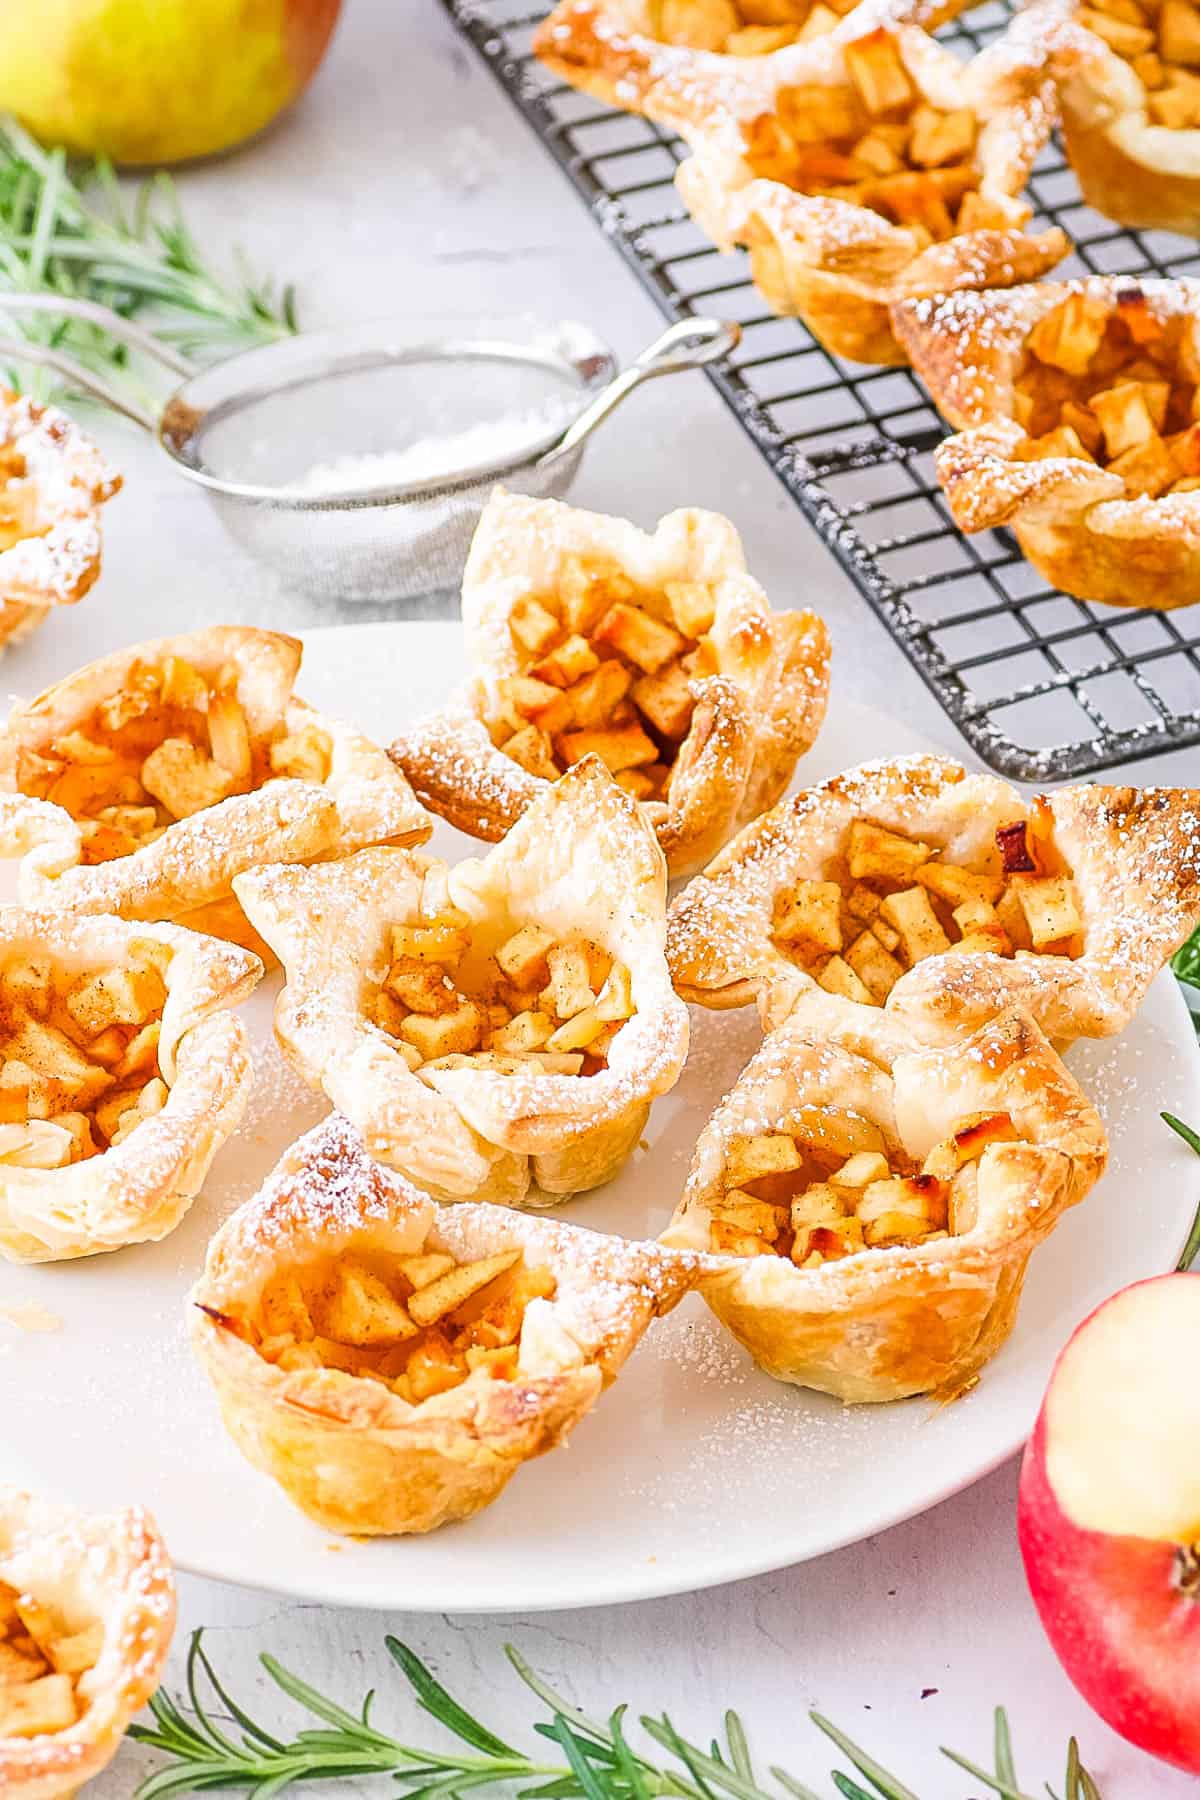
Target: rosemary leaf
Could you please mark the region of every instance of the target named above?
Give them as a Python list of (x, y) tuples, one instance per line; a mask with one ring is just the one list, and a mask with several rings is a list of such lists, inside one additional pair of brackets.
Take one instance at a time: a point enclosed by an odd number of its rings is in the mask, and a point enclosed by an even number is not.
[(1200, 927), (1197, 927), (1185, 944), (1181, 947), (1172, 960), (1172, 966), (1176, 975), (1182, 980), (1200, 988)]
[(422, 1708), (458, 1737), (487, 1756), (516, 1758), (517, 1753), (495, 1734), (475, 1720), (455, 1701), (414, 1653), (391, 1635), (384, 1640), (389, 1654), (398, 1665), (413, 1689)]
[(870, 1794), (851, 1778), (840, 1771), (834, 1771), (832, 1777), (835, 1785), (846, 1800), (874, 1800), (874, 1797)]
[(814, 1711), (809, 1714), (814, 1723), (832, 1739), (859, 1771), (878, 1791), (887, 1800), (918, 1800), (917, 1796), (894, 1777), (821, 1714)]
[(994, 1756), (997, 1778), (1016, 1790), (1018, 1784), (1011, 1744), (1010, 1730), (1006, 1713), (1004, 1707), (996, 1707), (994, 1718)]

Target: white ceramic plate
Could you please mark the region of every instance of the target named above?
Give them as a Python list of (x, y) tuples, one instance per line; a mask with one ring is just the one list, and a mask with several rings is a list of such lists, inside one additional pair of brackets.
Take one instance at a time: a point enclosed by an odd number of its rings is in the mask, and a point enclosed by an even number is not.
[[(701, 1588), (813, 1557), (913, 1515), (979, 1478), (1015, 1450), (1029, 1430), (1054, 1357), (1076, 1322), (1118, 1286), (1172, 1265), (1200, 1195), (1200, 1165), (1158, 1120), (1161, 1107), (1200, 1120), (1200, 1061), (1184, 1005), (1171, 978), (1161, 977), (1133, 1027), (1117, 1043), (1080, 1045), (1071, 1061), (1108, 1121), (1113, 1151), (1112, 1171), (1035, 1258), (1016, 1331), (971, 1396), (947, 1408), (919, 1401), (853, 1410), (762, 1376), (695, 1298), (653, 1330), (569, 1446), (520, 1472), (499, 1501), (477, 1519), (418, 1540), (337, 1542), (296, 1512), (275, 1485), (245, 1464), (223, 1432), (212, 1393), (191, 1359), (182, 1326), (183, 1301), (215, 1226), (257, 1186), (284, 1147), (327, 1109), (287, 1071), (270, 1039), (269, 1016), (278, 978), (264, 984), (245, 1012), (262, 1055), (259, 1085), (244, 1127), (218, 1157), (203, 1197), (165, 1243), (41, 1269), (0, 1265), (0, 1476), (101, 1508), (136, 1498), (152, 1507), (181, 1568), (317, 1601), (413, 1611), (524, 1611), (603, 1604)], [(562, 1216), (601, 1229), (651, 1237), (666, 1224), (702, 1122), (759, 1042), (753, 1014), (694, 1013), (692, 1056), (679, 1087), (654, 1108), (645, 1150), (609, 1188), (562, 1209)], [(403, 717), (431, 706), (459, 676), (458, 626), (403, 623), (312, 633), (301, 690), (386, 741)], [(811, 780), (868, 757), (924, 748), (878, 713), (840, 703), (803, 772)], [(434, 843), (454, 857), (475, 848), (442, 827)]]

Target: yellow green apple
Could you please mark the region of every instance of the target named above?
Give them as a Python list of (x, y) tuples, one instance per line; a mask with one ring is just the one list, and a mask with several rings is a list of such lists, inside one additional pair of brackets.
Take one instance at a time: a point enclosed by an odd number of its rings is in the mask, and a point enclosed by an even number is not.
[(320, 63), (336, 22), (341, 0), (59, 0), (18, 0), (0, 7), (4, 16), (0, 62), (0, 111), (10, 112), (44, 144), (61, 144), (75, 152), (106, 155), (119, 163), (136, 165), (178, 162), (226, 150), (262, 129), (304, 89)]

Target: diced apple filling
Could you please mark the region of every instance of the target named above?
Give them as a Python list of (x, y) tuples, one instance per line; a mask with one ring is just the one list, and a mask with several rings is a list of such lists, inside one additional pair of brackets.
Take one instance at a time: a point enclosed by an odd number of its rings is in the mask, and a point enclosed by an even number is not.
[[(1132, 285), (1113, 298), (1076, 292), (1040, 320), (1030, 333), (1014, 389), (1015, 416), (1026, 435), (1015, 451), (1019, 460), (1065, 457), (1092, 463), (1120, 476), (1131, 498), (1190, 492), (1200, 486), (1200, 402), (1197, 398), (1200, 350), (1193, 319), (1183, 314), (1166, 319), (1156, 318), (1140, 291)], [(1165, 0), (1162, 13), (1175, 4), (1200, 19), (1187, 0)], [(1200, 97), (1200, 76), (1186, 76), (1192, 84)], [(1135, 9), (1136, 0), (1121, 0)]]
[(1169, 129), (1192, 129), (1200, 123), (1200, 9), (1190, 0), (1095, 0), (1094, 4), (1080, 6), (1077, 18), (1135, 71), (1145, 93), (1145, 108), (1152, 124)]
[(649, 0), (651, 34), (660, 41), (699, 50), (713, 51), (740, 57), (753, 57), (827, 34), (852, 7), (855, 0)]
[(331, 773), (332, 745), (327, 733), (310, 721), (289, 733), (282, 720), (264, 736), (254, 736), (236, 692), (237, 670), (231, 666), (208, 678), (180, 657), (167, 657), (161, 665), (135, 664), (121, 689), (99, 703), (88, 718), (36, 750), (26, 747), (18, 752), (17, 779), (22, 792), (62, 805), (82, 825), (84, 864), (96, 864), (130, 854), (157, 838), (168, 825), (274, 779), (293, 778), (323, 783)]
[(921, 1168), (896, 1169), (879, 1128), (859, 1114), (808, 1110), (789, 1119), (786, 1129), (733, 1141), (727, 1150), (721, 1197), (710, 1205), (710, 1249), (742, 1257), (775, 1254), (807, 1269), (866, 1250), (927, 1243), (968, 1230), (975, 1221), (977, 1162), (989, 1144), (1012, 1140), (1016, 1135), (1008, 1115), (980, 1115), (963, 1121), (954, 1134), (933, 1148)]
[(79, 974), (55, 966), (49, 957), (33, 956), (0, 971), (0, 1165), (52, 1170), (86, 1159), (124, 1141), (140, 1122), (162, 1110), (169, 1094), (157, 1061), (165, 992), (160, 947), (147, 941), (143, 955), (134, 955), (128, 965)]
[(223, 1318), (223, 1322), (251, 1342), (263, 1357), (285, 1370), (325, 1368), (377, 1382), (414, 1404), (458, 1386), (480, 1368), (493, 1379), (510, 1380), (517, 1374), (520, 1341), (527, 1305), (535, 1298), (553, 1298), (556, 1284), (548, 1269), (528, 1266), (519, 1248), (464, 1262), (427, 1246), (421, 1253), (402, 1257), (346, 1254), (335, 1264), (299, 1268), (277, 1277), (265, 1290), (252, 1320)]
[(639, 800), (662, 799), (681, 746), (690, 729), (694, 704), (692, 679), (716, 672), (708, 636), (715, 616), (712, 590), (703, 583), (666, 583), (660, 594), (638, 593), (623, 572), (566, 558), (554, 592), (519, 598), (508, 619), (512, 643), (522, 661), (523, 673), (501, 678), (490, 727), (495, 744), (529, 773), (551, 781), (589, 753), (598, 756), (621, 786)]
[(503, 1074), (534, 1067), (546, 1073), (591, 1075), (605, 1066), (613, 1038), (635, 1011), (629, 970), (587, 939), (556, 940), (551, 933), (528, 923), (510, 931), (489, 951), (474, 941), (464, 914), (446, 913), (430, 922), (392, 926), (388, 948), (389, 966), (381, 984), (368, 991), (366, 1013), (413, 1069), (454, 1067), (465, 1061)]
[(57, 1607), (0, 1580), (0, 1739), (51, 1736), (74, 1725), (86, 1706), (76, 1690), (77, 1679), (97, 1664), (103, 1645), (103, 1626), (68, 1619)]
[(975, 152), (980, 123), (970, 107), (945, 109), (932, 106), (919, 92), (903, 60), (894, 34), (881, 26), (842, 45), (847, 81), (838, 85), (815, 83), (780, 89), (773, 112), (758, 115), (744, 125), (745, 155), (755, 173), (808, 195), (827, 195), (870, 209), (913, 233), (921, 247), (971, 230), (1012, 227), (1015, 214), (980, 196)]
[(982, 868), (970, 869), (942, 861), (937, 847), (860, 819), (852, 823), (845, 843), (843, 879), (802, 880), (776, 897), (772, 926), (772, 939), (828, 991), (864, 1004), (882, 1005), (905, 970), (928, 957), (954, 950), (1012, 955), (1019, 949), (1048, 954), (1077, 955), (1083, 925), (1077, 892), (1068, 873), (1053, 868), (1053, 853), (1038, 829), (1041, 817), (1036, 808), (1030, 819), (998, 830), (996, 851)]

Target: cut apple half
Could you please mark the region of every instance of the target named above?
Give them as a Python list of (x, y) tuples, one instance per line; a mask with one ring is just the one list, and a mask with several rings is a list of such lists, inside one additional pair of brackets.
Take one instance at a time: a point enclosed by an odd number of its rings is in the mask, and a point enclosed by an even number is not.
[[(1101, 1305), (1077, 1330), (1058, 1360), (1022, 1466), (1017, 1531), (1031, 1593), (1051, 1644), (1075, 1686), (1112, 1728), (1148, 1753), (1200, 1775), (1200, 1391), (1194, 1375), (1200, 1359), (1200, 1278), (1189, 1271), (1200, 1249), (1200, 1213), (1175, 1272), (1134, 1284)], [(1200, 1135), (1166, 1112), (1162, 1119), (1200, 1156)]]
[(1182, 1274), (1143, 1282), (1123, 1291), (1091, 1317), (1065, 1350), (1046, 1400), (1046, 1475), (1062, 1510), (1082, 1530), (1190, 1545), (1200, 1539), (1200, 1357), (1200, 1278)]

